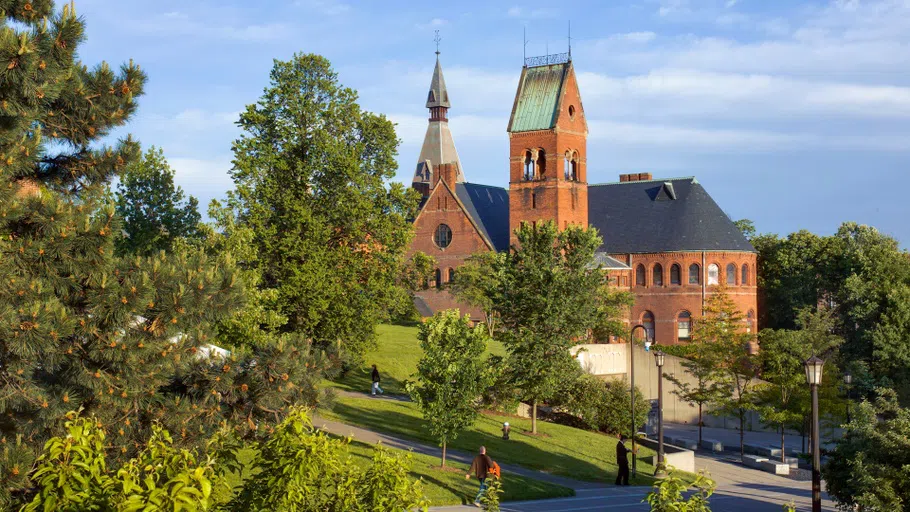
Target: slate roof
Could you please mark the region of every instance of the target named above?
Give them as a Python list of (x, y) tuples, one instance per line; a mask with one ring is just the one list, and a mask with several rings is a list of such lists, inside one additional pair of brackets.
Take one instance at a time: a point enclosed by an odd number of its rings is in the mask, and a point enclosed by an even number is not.
[(649, 253), (683, 251), (729, 251), (756, 252), (742, 233), (705, 190), (693, 177), (662, 180), (638, 181), (590, 185), (588, 189), (589, 222), (598, 229), (604, 240), (603, 246), (598, 250), (613, 254), (626, 253)]
[(523, 68), (508, 128), (509, 133), (549, 129), (555, 126), (558, 116), (561, 94), (571, 63), (565, 63)]
[(437, 57), (435, 68), (431, 81), (430, 89), (428, 93), (428, 98), (426, 104), (426, 108), (439, 107), (450, 107), (450, 105), (447, 90), (438, 56)]
[(469, 183), (456, 183), (455, 188), (456, 196), (464, 205), (469, 216), (475, 221), (485, 237), (492, 243), (496, 251), (508, 251), (510, 238), (509, 227), (509, 205), (508, 190), (498, 187)]

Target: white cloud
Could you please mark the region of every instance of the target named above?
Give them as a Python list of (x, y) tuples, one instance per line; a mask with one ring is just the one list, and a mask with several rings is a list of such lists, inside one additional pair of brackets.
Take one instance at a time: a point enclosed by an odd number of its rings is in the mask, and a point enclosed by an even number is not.
[(228, 174), (232, 167), (230, 156), (207, 159), (203, 159), (183, 157), (169, 157), (168, 160), (171, 166), (175, 171), (175, 184), (179, 185), (190, 194), (199, 198), (204, 211), (209, 200), (223, 195), (225, 191), (233, 188), (233, 182)]
[(155, 34), (186, 35), (196, 37), (202, 37), (252, 42), (274, 41), (288, 38), (292, 33), (290, 26), (284, 23), (246, 24), (219, 23), (211, 20), (199, 21), (182, 12), (173, 11), (143, 19), (125, 20), (124, 23), (129, 25), (131, 29), (142, 33)]
[(544, 8), (530, 9), (530, 10), (517, 6), (513, 6), (506, 11), (507, 16), (517, 18), (540, 19), (548, 19), (557, 17), (559, 15), (559, 11), (554, 8)]
[(430, 22), (417, 24), (417, 27), (422, 30), (435, 28), (443, 26), (449, 24), (448, 20), (441, 18), (434, 18), (429, 21)]
[(509, 8), (507, 12), (507, 15), (511, 17), (520, 17), (522, 13), (522, 9), (521, 8), (517, 6), (512, 6), (514, 7)]
[(639, 32), (633, 32), (617, 34), (610, 36), (611, 40), (623, 41), (633, 43), (647, 43), (652, 41), (656, 38), (656, 34), (654, 32), (646, 31), (641, 31)]

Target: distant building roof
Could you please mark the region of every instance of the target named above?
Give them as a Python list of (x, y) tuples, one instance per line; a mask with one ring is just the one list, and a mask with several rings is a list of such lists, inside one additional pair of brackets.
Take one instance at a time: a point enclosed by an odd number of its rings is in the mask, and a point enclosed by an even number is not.
[(507, 190), (499, 187), (467, 183), (457, 183), (454, 188), (458, 198), (464, 205), (468, 213), (478, 226), (482, 233), (493, 245), (496, 251), (508, 251), (510, 238), (509, 227), (509, 199)]
[(589, 222), (598, 229), (604, 240), (601, 251), (614, 254), (629, 253), (651, 253), (681, 251), (729, 251), (756, 252), (753, 247), (733, 222), (693, 177), (662, 180), (636, 181), (590, 185), (588, 189)]
[(571, 62), (523, 68), (508, 129), (509, 132), (520, 132), (549, 129), (555, 126), (557, 120), (562, 90), (570, 69)]
[(620, 261), (610, 256), (604, 252), (595, 252), (594, 261), (591, 267), (597, 268), (597, 267), (609, 270), (629, 270), (632, 268)]

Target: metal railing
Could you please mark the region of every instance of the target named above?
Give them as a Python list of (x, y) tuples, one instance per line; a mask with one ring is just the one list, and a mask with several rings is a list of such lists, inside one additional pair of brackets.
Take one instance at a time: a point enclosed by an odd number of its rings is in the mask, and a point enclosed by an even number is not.
[(555, 64), (562, 64), (568, 62), (571, 54), (567, 53), (561, 53), (525, 58), (525, 67), (534, 67), (545, 66)]

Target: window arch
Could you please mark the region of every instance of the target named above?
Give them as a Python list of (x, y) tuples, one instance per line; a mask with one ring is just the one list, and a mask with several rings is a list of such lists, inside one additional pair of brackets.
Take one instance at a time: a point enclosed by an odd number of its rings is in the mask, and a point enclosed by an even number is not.
[(447, 274), (447, 282), (452, 283), (455, 279), (455, 269), (453, 268), (449, 268)]
[(701, 280), (700, 267), (698, 264), (694, 263), (689, 266), (689, 270), (688, 283), (691, 285), (696, 285), (700, 284)]
[(635, 282), (636, 286), (646, 286), (646, 273), (644, 265), (639, 264), (636, 268)]
[(540, 179), (544, 179), (546, 175), (546, 155), (545, 150), (541, 148), (537, 150), (536, 171), (536, 178)]
[(681, 285), (681, 270), (680, 265), (676, 264), (672, 264), (670, 271), (670, 285)]
[(655, 264), (652, 270), (652, 284), (655, 286), (663, 286), (663, 272), (662, 265), (658, 263), (659, 264)]
[(691, 333), (691, 314), (687, 311), (683, 311), (678, 314), (677, 319), (677, 336), (678, 340), (689, 340)]
[(529, 181), (534, 179), (535, 171), (535, 163), (532, 152), (529, 150), (525, 152), (524, 163), (524, 179)]
[(437, 289), (441, 289), (442, 287), (442, 274), (441, 270), (439, 268), (435, 269), (435, 285)]
[(434, 243), (441, 249), (447, 248), (450, 244), (452, 240), (452, 230), (448, 225), (444, 224), (439, 224), (436, 229), (434, 233)]
[(571, 152), (567, 151), (564, 158), (564, 176), (565, 180), (570, 181), (572, 173), (571, 174), (572, 166), (571, 162), (572, 158)]
[(710, 285), (719, 285), (719, 265), (711, 263), (708, 267), (708, 271), (707, 284)]
[(743, 264), (741, 270), (741, 285), (745, 286), (750, 283), (750, 276), (749, 267), (747, 264)]
[(642, 315), (641, 320), (641, 324), (645, 329), (647, 333), (647, 339), (652, 341), (655, 340), (655, 319), (654, 314), (650, 311), (645, 311)]
[(737, 269), (735, 264), (729, 263), (726, 268), (726, 284), (729, 286), (736, 286), (736, 273)]

